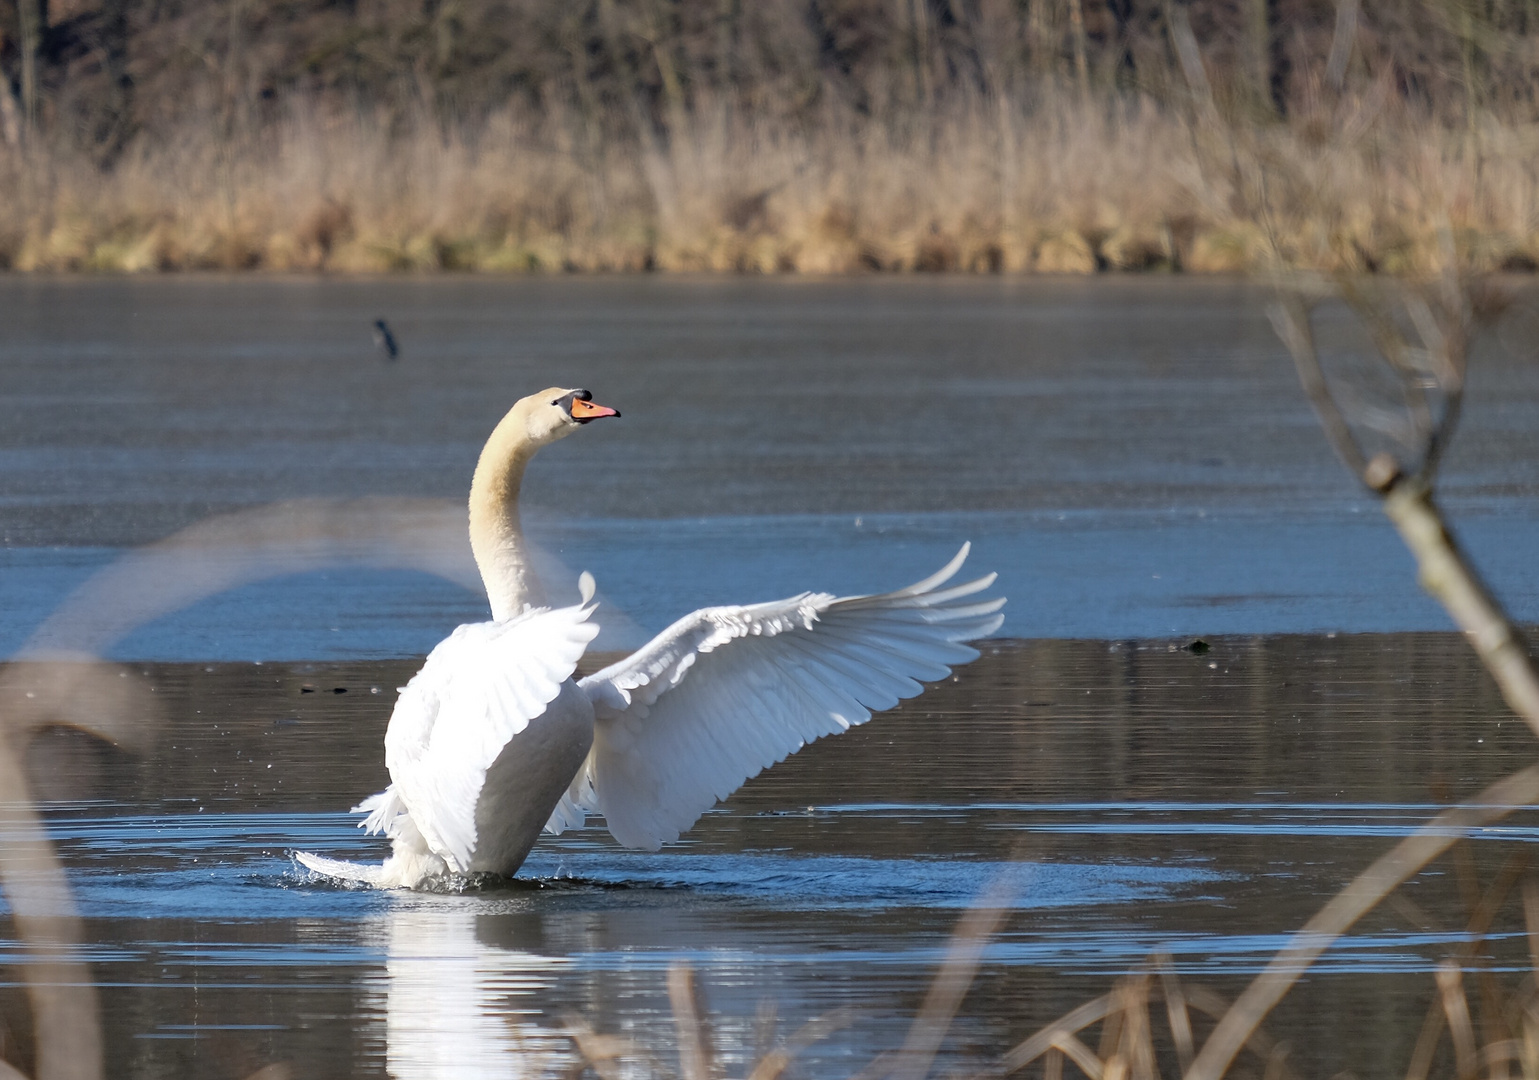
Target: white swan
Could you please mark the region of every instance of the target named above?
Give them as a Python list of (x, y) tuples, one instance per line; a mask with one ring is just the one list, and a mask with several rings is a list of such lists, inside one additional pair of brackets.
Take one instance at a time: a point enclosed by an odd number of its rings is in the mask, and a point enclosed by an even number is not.
[(684, 617), (633, 655), (577, 682), (570, 676), (598, 628), (592, 621), (593, 578), (582, 574), (580, 605), (546, 609), (522, 543), (517, 502), (524, 470), (537, 449), (617, 411), (594, 404), (588, 391), (554, 388), (518, 401), (493, 431), (475, 469), (469, 503), (472, 548), (491, 602), (493, 622), (462, 625), (432, 651), (420, 672), (402, 689), (384, 739), (392, 785), (354, 809), (369, 814), (363, 826), (392, 838), (392, 854), (378, 867), (298, 853), (301, 863), (324, 875), (394, 887), (414, 887), (443, 874), (516, 873), (542, 829), (557, 834), (601, 813), (615, 839), (625, 846), (656, 851), (755, 774), (823, 735), (840, 732), (922, 691), (920, 680), (937, 680), (978, 655), (962, 642), (984, 636), (1001, 625), (1004, 598), (971, 599), (994, 582), (995, 574), (945, 588), (968, 554), (968, 544), (933, 577), (883, 595), (841, 598), (814, 592), (764, 604), (705, 608)]

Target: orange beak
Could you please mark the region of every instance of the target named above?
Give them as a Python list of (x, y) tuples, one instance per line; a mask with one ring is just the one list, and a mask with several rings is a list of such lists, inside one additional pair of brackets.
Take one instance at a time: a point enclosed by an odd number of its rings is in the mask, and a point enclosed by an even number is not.
[(574, 399), (571, 404), (571, 415), (574, 420), (587, 421), (604, 417), (617, 417), (621, 415), (618, 410), (581, 399)]

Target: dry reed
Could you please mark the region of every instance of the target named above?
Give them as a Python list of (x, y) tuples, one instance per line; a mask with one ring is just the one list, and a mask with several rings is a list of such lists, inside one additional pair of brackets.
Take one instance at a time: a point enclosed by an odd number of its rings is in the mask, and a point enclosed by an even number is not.
[[(1458, 1079), (1535, 1080), (1539, 1072), (1539, 879), (1526, 875), (1526, 853), (1511, 857), (1482, 889), (1457, 824), (1443, 821), (1443, 849), (1459, 843), (1463, 857), (1455, 861), (1465, 892), (1473, 896), (1463, 942), (1432, 974), (1428, 1014), (1407, 1064), (1406, 1080), (1427, 1080), (1442, 1053)], [(994, 1060), (948, 1061), (946, 1075), (965, 1075), (969, 1066), (974, 1080), (997, 1080), (1035, 1068), (1045, 1080), (1063, 1080), (1066, 1063), (1090, 1080), (1152, 1080), (1203, 1075), (1193, 1068), (1196, 1047), (1213, 1043), (1220, 1029), (1240, 1015), (1247, 1021), (1236, 1048), (1249, 1055), (1239, 1072), (1266, 1080), (1290, 1080), (1296, 1075), (1289, 1063), (1290, 1045), (1269, 1035), (1241, 1001), (1232, 1001), (1210, 987), (1182, 980), (1168, 954), (1156, 953), (1107, 992), (1056, 1018)], [(670, 1068), (663, 1053), (622, 1037), (598, 1034), (580, 1018), (569, 1018), (566, 1026), (583, 1065), (604, 1080), (633, 1076), (702, 1080), (725, 1075), (701, 990), (687, 964), (671, 967), (667, 980), (677, 1036), (678, 1068)], [(984, 899), (962, 919), (902, 1049), (879, 1055), (856, 1075), (857, 1080), (910, 1080), (930, 1076), (956, 1008), (972, 979), (980, 955), (1006, 914), (995, 897)], [(1528, 932), (1531, 969), (1503, 985), (1484, 965), (1481, 953), (1495, 920), (1516, 892)], [(853, 1021), (853, 1013), (817, 1018), (745, 1070), (749, 1080), (777, 1080), (812, 1043)], [(1286, 951), (1278, 957), (1302, 971), (1301, 958)], [(1466, 984), (1470, 972), (1480, 988), (1472, 1003)], [(1417, 871), (1430, 865), (1430, 858), (1413, 862)]]
[(169, 269), (565, 271), (634, 270), (841, 273), (862, 270), (1087, 273), (1102, 269), (1249, 270), (1274, 250), (1299, 267), (1399, 271), (1430, 268), (1437, 222), (1451, 222), (1472, 267), (1539, 266), (1535, 155), (1539, 142), (1538, 21), (1531, 1), (1189, 0), (899, 0), (759, 0), (499, 0), (243, 3), (216, 15), (208, 5), (135, 5), (113, 0), (18, 0), (0, 6), (0, 265), (25, 270), (143, 271)]
[(95, 168), (80, 150), (0, 147), (0, 266), (25, 271), (241, 270), (367, 272), (447, 270), (498, 272), (624, 271), (849, 273), (861, 270), (1086, 273), (1107, 269), (1239, 272), (1265, 265), (1273, 252), (1299, 267), (1412, 273), (1437, 265), (1437, 224), (1449, 222), (1469, 266), (1527, 270), (1539, 262), (1539, 124), (1483, 114), (1473, 129), (1457, 128), (1368, 88), (1285, 124), (1226, 124), (1215, 110), (1174, 108), (1137, 95), (1092, 102), (1048, 93), (1034, 107), (963, 98), (905, 125), (870, 123), (831, 106), (806, 123), (685, 118), (667, 145), (618, 142), (594, 155), (556, 118), (505, 111), (473, 124), (414, 123), (296, 104), (285, 119), (236, 138), (193, 127), (128, 147), (110, 171)]

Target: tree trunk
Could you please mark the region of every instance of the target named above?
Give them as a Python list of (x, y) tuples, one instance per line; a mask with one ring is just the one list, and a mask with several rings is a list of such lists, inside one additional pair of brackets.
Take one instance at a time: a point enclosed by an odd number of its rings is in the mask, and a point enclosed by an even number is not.
[(1251, 72), (1251, 95), (1256, 109), (1263, 116), (1269, 119), (1276, 115), (1272, 94), (1272, 28), (1270, 18), (1270, 0), (1248, 0), (1246, 13), (1248, 48), (1247, 64)]
[(103, 0), (101, 9), (106, 71), (108, 77), (107, 96), (100, 120), (95, 131), (97, 159), (101, 164), (108, 165), (117, 159), (133, 131), (133, 81), (128, 72), (128, 0)]
[(20, 146), (23, 135), (23, 112), (18, 106), (13, 94), (10, 75), (3, 64), (0, 64), (0, 138), (8, 147), (15, 148)]
[(39, 83), (39, 69), (43, 45), (48, 26), (47, 0), (17, 0), (20, 35), (21, 69), (21, 92), (24, 120), (28, 129), (35, 128), (38, 121), (40, 88)]
[(1069, 11), (1076, 80), (1082, 102), (1088, 102), (1090, 95), (1090, 85), (1087, 53), (1088, 45), (1081, 0), (1069, 0)]

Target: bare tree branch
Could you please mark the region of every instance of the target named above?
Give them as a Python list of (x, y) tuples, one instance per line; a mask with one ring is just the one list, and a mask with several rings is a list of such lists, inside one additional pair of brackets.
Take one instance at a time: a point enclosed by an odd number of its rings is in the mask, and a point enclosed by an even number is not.
[(1320, 363), (1311, 323), (1311, 307), (1300, 294), (1295, 293), (1285, 296), (1267, 309), (1273, 325), (1294, 360), (1304, 391), (1321, 423), (1332, 449), (1354, 475), (1362, 477), (1367, 465), (1367, 460), (1331, 391)]
[(1429, 490), (1422, 482), (1390, 479), (1382, 506), (1417, 559), (1421, 585), (1444, 605), (1497, 682), (1508, 705), (1539, 735), (1539, 680), (1522, 637), (1476, 573), (1447, 528)]
[(1442, 812), (1373, 863), (1299, 930), (1225, 1013), (1186, 1074), (1184, 1080), (1219, 1080), (1263, 1019), (1316, 959), (1340, 936), (1395, 889), (1449, 849), (1471, 830), (1499, 821), (1521, 807), (1539, 801), (1539, 765), (1533, 765), (1484, 788), (1474, 799)]

